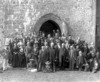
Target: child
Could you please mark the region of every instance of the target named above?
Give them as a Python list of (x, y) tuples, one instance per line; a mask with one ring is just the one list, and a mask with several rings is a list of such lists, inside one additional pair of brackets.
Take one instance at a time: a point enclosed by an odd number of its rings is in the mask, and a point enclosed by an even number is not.
[(45, 71), (43, 72), (51, 72), (52, 70), (51, 69), (51, 65), (50, 67), (51, 63), (48, 61), (46, 61), (45, 64)]
[(31, 63), (35, 60), (31, 59), (30, 59), (28, 64), (27, 65), (27, 69), (32, 69), (33, 65), (33, 63)]

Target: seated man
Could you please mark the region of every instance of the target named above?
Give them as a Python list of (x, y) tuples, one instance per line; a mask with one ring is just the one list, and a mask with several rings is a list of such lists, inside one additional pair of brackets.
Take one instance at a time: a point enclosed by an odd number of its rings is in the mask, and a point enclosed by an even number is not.
[(86, 55), (85, 59), (86, 63), (85, 61), (86, 65), (85, 66), (86, 70), (93, 71), (95, 65), (94, 65), (95, 53), (91, 51)]
[(94, 73), (96, 73), (98, 69), (99, 64), (98, 63), (97, 59), (95, 57), (94, 62), (94, 63), (92, 71)]
[(100, 70), (100, 52), (98, 50), (96, 53), (96, 57), (98, 64), (98, 69), (96, 70)]

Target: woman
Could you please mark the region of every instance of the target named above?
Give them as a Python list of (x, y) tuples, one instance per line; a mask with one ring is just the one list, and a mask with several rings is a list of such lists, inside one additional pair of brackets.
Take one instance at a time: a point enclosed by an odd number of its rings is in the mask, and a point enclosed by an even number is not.
[(16, 43), (14, 43), (13, 52), (12, 65), (14, 67), (18, 67), (19, 57), (18, 59), (19, 48), (18, 48)]
[(19, 54), (18, 53), (19, 61), (19, 67), (26, 67), (26, 60), (24, 50), (25, 49), (21, 48)]

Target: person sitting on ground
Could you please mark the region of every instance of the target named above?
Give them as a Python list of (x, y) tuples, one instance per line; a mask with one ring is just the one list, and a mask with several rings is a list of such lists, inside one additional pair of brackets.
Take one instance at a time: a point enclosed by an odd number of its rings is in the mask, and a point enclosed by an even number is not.
[(50, 61), (46, 61), (45, 64), (45, 72), (51, 72), (52, 71), (51, 68), (51, 62)]
[(92, 72), (95, 73), (96, 73), (98, 69), (98, 64), (99, 66), (97, 59), (95, 57), (93, 64), (94, 64), (93, 67)]
[(27, 63), (27, 69), (32, 69), (33, 67), (33, 63), (34, 59), (29, 59), (29, 63)]
[(100, 53), (97, 49), (96, 56), (96, 57), (98, 64), (98, 69), (96, 70), (100, 70)]

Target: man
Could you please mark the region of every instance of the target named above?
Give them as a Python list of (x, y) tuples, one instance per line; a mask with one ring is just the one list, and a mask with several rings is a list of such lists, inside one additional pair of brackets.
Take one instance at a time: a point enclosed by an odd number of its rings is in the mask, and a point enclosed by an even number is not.
[(60, 47), (60, 43), (57, 43), (57, 45), (55, 45), (56, 57), (55, 55), (56, 58), (56, 62), (55, 60), (56, 66), (56, 68), (59, 68), (59, 53)]
[(76, 44), (79, 45), (80, 45), (81, 41), (80, 37), (78, 37), (77, 41), (76, 39)]
[(56, 32), (55, 31), (54, 29), (53, 31), (53, 37), (54, 37)]
[(48, 43), (49, 47), (50, 45), (51, 39), (52, 39), (50, 34), (48, 34), (47, 37), (47, 39), (46, 39)]
[(30, 42), (27, 42), (27, 46), (25, 48), (25, 53), (26, 59), (26, 63), (29, 63), (29, 58), (30, 60), (31, 56), (32, 49), (30, 45)]
[(96, 57), (98, 64), (98, 68), (100, 68), (100, 53), (97, 49), (96, 56)]
[(53, 38), (58, 39), (59, 39), (59, 37), (58, 33), (55, 33), (55, 37)]
[(88, 44), (84, 44), (84, 49), (83, 56), (86, 57), (86, 56), (89, 52)]
[(73, 45), (71, 46), (70, 47), (69, 55), (70, 57), (70, 67), (69, 65), (70, 69), (70, 70), (74, 70), (76, 59), (75, 55), (76, 57), (76, 51), (74, 45)]
[(62, 42), (61, 48), (59, 50), (59, 59), (60, 69), (62, 69), (63, 70), (65, 66), (65, 61), (67, 52), (65, 46), (64, 42), (63, 44)]
[(68, 42), (71, 46), (72, 45), (74, 44), (74, 40), (72, 38), (70, 34), (68, 38)]
[(82, 51), (79, 51), (79, 54), (77, 58), (77, 67), (80, 71), (82, 69), (83, 63), (83, 55)]
[(44, 71), (45, 65), (45, 54), (46, 56), (45, 48), (46, 47), (42, 46), (40, 51), (39, 54), (38, 59), (39, 57), (38, 62), (38, 71)]
[(39, 52), (38, 48), (34, 43), (34, 46), (32, 52), (32, 58), (35, 62), (35, 67), (38, 68), (38, 58)]
[(49, 45), (48, 47), (49, 43), (47, 42), (44, 43), (45, 53), (46, 51), (45, 57), (45, 61), (49, 61)]
[(52, 70), (52, 72), (55, 72), (55, 64), (56, 56), (56, 52), (54, 48), (54, 44), (53, 41), (50, 45), (49, 53), (50, 57), (51, 66)]
[(46, 53), (44, 57), (45, 57), (45, 70), (44, 68), (45, 72), (51, 72), (51, 65), (49, 52), (49, 48), (48, 44), (50, 43), (46, 42), (44, 43), (45, 51)]
[(96, 55), (93, 51), (91, 51), (86, 55), (85, 59), (85, 63), (87, 63), (88, 67), (89, 68), (85, 67), (85, 71), (89, 71), (87, 70), (92, 71), (94, 63), (93, 64), (94, 60), (94, 59)]
[(60, 36), (60, 30), (58, 28), (56, 33), (58, 34), (59, 38)]

